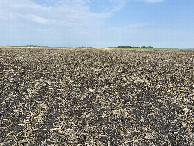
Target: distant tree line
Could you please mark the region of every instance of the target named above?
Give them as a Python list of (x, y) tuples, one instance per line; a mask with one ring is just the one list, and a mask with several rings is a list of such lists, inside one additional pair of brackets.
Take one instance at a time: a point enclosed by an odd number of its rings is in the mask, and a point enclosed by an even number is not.
[(138, 48), (140, 47), (128, 46), (118, 46), (118, 48)]
[(136, 46), (119, 46), (116, 48), (154, 48), (151, 46), (147, 46), (149, 47), (144, 46), (140, 47)]
[(86, 47), (83, 46), (79, 47), (75, 47), (78, 48), (94, 48), (92, 47)]
[(32, 45), (26, 45), (26, 47), (47, 47), (49, 46), (44, 46)]
[(151, 46), (147, 46), (149, 47), (143, 46), (140, 48), (154, 48)]

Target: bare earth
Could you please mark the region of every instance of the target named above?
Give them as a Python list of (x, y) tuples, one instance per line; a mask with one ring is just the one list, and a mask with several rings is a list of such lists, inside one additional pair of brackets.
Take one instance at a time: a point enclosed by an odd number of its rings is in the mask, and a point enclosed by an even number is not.
[(160, 49), (138, 50), (96, 49), (70, 49), (48, 48), (2, 48), (0, 50), (0, 145), (78, 145), (99, 146), (108, 145), (112, 146), (123, 145), (180, 145), (184, 146), (188, 145), (192, 146), (194, 141), (193, 115), (194, 111), (194, 50), (184, 50), (174, 49), (164, 50)]

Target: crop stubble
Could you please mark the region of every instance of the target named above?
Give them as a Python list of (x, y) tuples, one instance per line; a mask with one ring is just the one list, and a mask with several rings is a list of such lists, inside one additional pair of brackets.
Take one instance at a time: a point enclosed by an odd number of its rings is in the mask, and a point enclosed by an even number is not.
[(146, 50), (84, 49), (58, 49), (54, 48), (50, 49), (38, 48), (0, 48), (0, 145), (54, 145), (58, 144), (67, 145), (166, 145), (193, 145), (193, 121), (194, 75), (193, 77), (194, 50)]

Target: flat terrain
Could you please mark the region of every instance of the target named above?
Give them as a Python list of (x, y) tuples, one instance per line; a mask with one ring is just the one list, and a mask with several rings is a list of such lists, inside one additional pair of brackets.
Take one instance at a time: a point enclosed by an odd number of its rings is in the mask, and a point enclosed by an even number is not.
[(108, 145), (112, 146), (123, 145), (180, 145), (184, 146), (188, 145), (192, 146), (194, 137), (193, 119), (194, 107), (194, 50), (165, 49), (131, 50), (103, 49), (68, 49), (46, 48), (0, 48), (0, 145), (70, 145), (86, 145), (90, 146), (94, 145)]

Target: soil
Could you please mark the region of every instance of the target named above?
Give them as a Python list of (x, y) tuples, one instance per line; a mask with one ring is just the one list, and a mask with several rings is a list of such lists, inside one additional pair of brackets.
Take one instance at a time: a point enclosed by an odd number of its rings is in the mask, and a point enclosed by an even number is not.
[(0, 145), (77, 145), (81, 146), (104, 145), (114, 146), (121, 145), (180, 145), (184, 146), (188, 145), (192, 146), (194, 141), (193, 115), (194, 109), (194, 50), (167, 49), (131, 50), (103, 49), (78, 49), (36, 48), (0, 48)]

